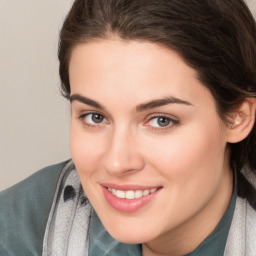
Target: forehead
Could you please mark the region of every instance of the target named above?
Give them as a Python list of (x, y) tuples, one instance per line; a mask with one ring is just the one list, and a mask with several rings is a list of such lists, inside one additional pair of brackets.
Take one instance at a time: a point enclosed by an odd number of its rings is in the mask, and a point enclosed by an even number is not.
[(153, 43), (147, 42), (112, 40), (99, 40), (81, 44), (74, 48), (71, 55), (69, 71), (71, 90), (71, 94), (78, 93), (82, 93), (89, 97), (98, 97), (106, 100), (115, 94), (119, 100), (124, 100), (128, 98), (136, 99), (139, 101), (144, 101), (151, 98), (171, 96), (181, 98), (188, 101), (197, 101), (198, 99), (213, 100), (208, 90), (200, 82), (197, 78), (197, 72), (186, 64), (180, 55), (175, 51)]

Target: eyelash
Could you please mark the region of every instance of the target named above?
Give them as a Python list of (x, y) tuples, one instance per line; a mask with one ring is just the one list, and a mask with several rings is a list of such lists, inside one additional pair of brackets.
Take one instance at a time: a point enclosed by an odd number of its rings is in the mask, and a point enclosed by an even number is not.
[[(151, 129), (158, 131), (165, 132), (163, 131), (168, 131), (174, 128), (179, 125), (180, 125), (180, 121), (176, 119), (171, 118), (171, 117), (166, 114), (156, 114), (152, 116), (152, 114), (146, 123), (143, 125), (148, 126), (150, 126)], [(148, 123), (154, 119), (158, 119), (159, 118), (164, 118), (168, 120), (169, 122), (170, 123), (166, 126), (162, 127), (155, 127), (151, 125)]]
[[(163, 114), (155, 114), (155, 115), (148, 117), (147, 116), (147, 120), (144, 124), (145, 126), (149, 126), (152, 129), (158, 131), (164, 131), (172, 129), (180, 124), (180, 121), (172, 118), (167, 115)], [(89, 127), (97, 128), (101, 128), (105, 123), (99, 123), (91, 124), (85, 121), (85, 118), (91, 115), (95, 114), (100, 116), (104, 119), (102, 120), (107, 120), (101, 113), (97, 112), (88, 112), (80, 115), (80, 116), (77, 118), (81, 120), (83, 124)], [(163, 118), (167, 119), (170, 123), (163, 127), (155, 127), (149, 124), (153, 119), (157, 119), (158, 118)], [(107, 123), (108, 124), (109, 124), (109, 120)]]
[(106, 120), (106, 118), (101, 113), (97, 112), (86, 112), (88, 113), (84, 113), (79, 116), (78, 119), (80, 119), (83, 124), (89, 127), (98, 128), (102, 127), (105, 124), (99, 123), (91, 124), (85, 121), (85, 118), (89, 116), (90, 115), (94, 115), (92, 114), (98, 115), (102, 117)]

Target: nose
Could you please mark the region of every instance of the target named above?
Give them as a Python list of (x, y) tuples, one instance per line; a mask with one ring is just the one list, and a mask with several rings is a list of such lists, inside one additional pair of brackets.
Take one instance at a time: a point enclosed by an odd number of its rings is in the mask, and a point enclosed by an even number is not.
[(131, 173), (142, 170), (144, 166), (144, 160), (143, 156), (139, 150), (139, 144), (136, 138), (137, 136), (132, 134), (128, 129), (119, 130), (119, 131), (115, 130), (110, 138), (107, 143), (108, 145), (106, 148), (105, 153), (103, 158), (104, 163), (104, 167), (107, 171), (113, 175), (122, 175)]

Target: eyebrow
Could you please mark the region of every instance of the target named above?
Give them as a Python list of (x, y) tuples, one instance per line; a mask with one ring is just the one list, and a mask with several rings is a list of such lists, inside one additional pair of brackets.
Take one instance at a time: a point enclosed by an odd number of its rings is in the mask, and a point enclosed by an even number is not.
[(87, 105), (97, 108), (101, 110), (104, 110), (105, 109), (102, 105), (97, 102), (93, 100), (83, 96), (79, 94), (74, 94), (70, 96), (70, 101), (71, 103), (76, 100), (77, 101), (78, 101)]
[[(136, 107), (136, 111), (139, 112), (140, 112), (158, 107), (159, 107), (170, 104), (181, 104), (189, 106), (193, 106), (190, 102), (182, 100), (178, 98), (174, 97), (167, 97), (165, 98), (152, 100), (148, 102), (140, 104), (137, 106)], [(106, 108), (94, 100), (93, 100), (79, 94), (74, 94), (70, 96), (70, 100), (71, 104), (73, 101), (78, 101), (84, 104), (103, 110)]]
[(178, 98), (174, 97), (167, 97), (167, 98), (152, 100), (146, 103), (141, 104), (136, 107), (136, 111), (140, 112), (143, 111), (154, 108), (159, 107), (170, 104), (181, 104), (191, 106), (193, 106), (190, 102), (182, 100)]

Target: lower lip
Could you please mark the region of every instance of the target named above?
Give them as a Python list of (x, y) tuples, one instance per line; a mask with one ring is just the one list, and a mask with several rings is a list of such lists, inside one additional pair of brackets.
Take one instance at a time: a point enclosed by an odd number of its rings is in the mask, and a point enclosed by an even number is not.
[(130, 213), (137, 211), (152, 201), (153, 199), (158, 193), (161, 189), (157, 189), (155, 192), (143, 197), (135, 199), (122, 199), (115, 196), (105, 187), (103, 187), (103, 192), (106, 200), (109, 204), (111, 206), (115, 209), (121, 212)]

